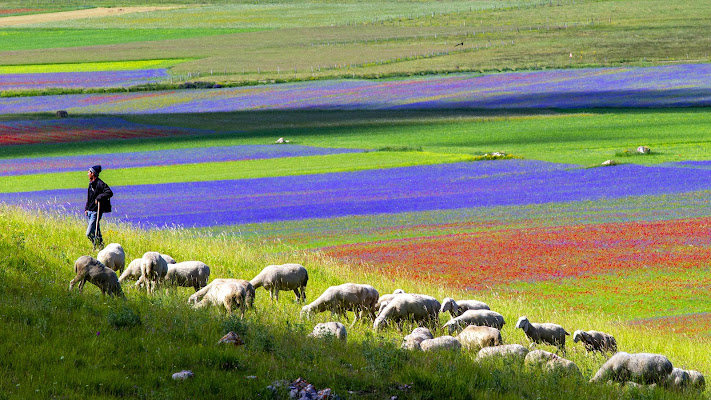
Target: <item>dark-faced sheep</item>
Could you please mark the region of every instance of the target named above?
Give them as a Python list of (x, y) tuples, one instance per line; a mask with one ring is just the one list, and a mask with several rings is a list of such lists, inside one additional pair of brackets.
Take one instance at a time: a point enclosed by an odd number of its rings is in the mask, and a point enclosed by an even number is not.
[(136, 284), (137, 287), (145, 283), (148, 293), (154, 293), (158, 285), (163, 282), (168, 269), (166, 260), (157, 252), (146, 252), (143, 256), (141, 262), (141, 276)]
[(279, 265), (270, 265), (266, 267), (257, 275), (250, 282), (255, 289), (263, 286), (270, 294), (270, 299), (278, 301), (279, 291), (283, 290), (288, 291), (294, 291), (297, 302), (306, 302), (306, 296), (305, 289), (308, 282), (308, 273), (303, 265), (290, 263)]
[(449, 330), (447, 331), (451, 334), (470, 325), (483, 326), (487, 326), (495, 328), (499, 330), (502, 329), (505, 324), (504, 317), (499, 313), (489, 310), (468, 310), (461, 315), (448, 321), (443, 327)]
[(456, 336), (463, 347), (471, 351), (478, 351), (484, 347), (497, 346), (501, 345), (503, 342), (500, 331), (498, 329), (486, 326), (479, 326), (471, 325), (468, 326)]
[(604, 363), (590, 381), (592, 382), (604, 383), (610, 381), (623, 383), (629, 381), (635, 382), (639, 384), (660, 384), (664, 382), (672, 371), (673, 367), (672, 363), (663, 355), (647, 353), (634, 353), (618, 352)]
[(168, 264), (168, 269), (165, 277), (165, 281), (167, 285), (186, 287), (193, 287), (196, 292), (207, 285), (210, 274), (210, 269), (205, 263), (198, 261), (184, 261), (184, 262), (173, 264)]
[(592, 352), (596, 351), (601, 352), (617, 352), (617, 344), (615, 338), (611, 335), (603, 332), (595, 331), (590, 331), (576, 330), (573, 335), (573, 339), (574, 343), (581, 341), (588, 352)]
[(447, 297), (443, 299), (440, 311), (441, 314), (450, 311), (450, 317), (453, 318), (461, 315), (465, 312), (469, 310), (490, 310), (489, 306), (485, 303), (475, 300), (463, 300), (455, 301), (453, 298)]
[(326, 289), (323, 294), (311, 303), (303, 307), (301, 311), (301, 316), (309, 317), (314, 313), (329, 311), (333, 314), (342, 316), (348, 321), (347, 311), (351, 311), (356, 315), (353, 324), (367, 314), (373, 320), (375, 316), (375, 308), (379, 295), (377, 291), (373, 286), (364, 284), (347, 283), (342, 285), (332, 286)]
[(423, 323), (435, 326), (438, 319), (439, 310), (441, 306), (438, 300), (430, 296), (411, 294), (399, 294), (392, 299), (383, 309), (374, 321), (373, 327), (376, 331), (390, 320), (397, 324), (399, 330), (402, 331), (402, 325), (404, 321), (412, 321), (419, 324)]
[(533, 342), (539, 344), (549, 344), (557, 347), (561, 350), (565, 351), (565, 344), (566, 336), (570, 335), (562, 326), (551, 323), (531, 323), (525, 316), (521, 316), (517, 322), (515, 328), (519, 328), (523, 330), (526, 336)]
[(76, 275), (70, 282), (68, 290), (72, 290), (77, 283), (81, 293), (85, 284), (86, 280), (100, 288), (104, 295), (108, 293), (111, 296), (125, 297), (123, 293), (119, 282), (115, 272), (111, 269), (103, 265), (102, 263), (90, 256), (81, 256), (75, 261), (74, 268)]
[(109, 268), (119, 273), (124, 270), (125, 264), (125, 254), (124, 250), (120, 244), (116, 243), (110, 243), (102, 250), (98, 253), (97, 258), (100, 262)]
[(194, 308), (202, 308), (209, 305), (214, 305), (230, 314), (239, 307), (242, 319), (244, 318), (245, 310), (253, 307), (254, 295), (255, 292), (253, 287), (248, 281), (239, 279), (216, 279), (189, 297), (188, 303), (193, 305)]

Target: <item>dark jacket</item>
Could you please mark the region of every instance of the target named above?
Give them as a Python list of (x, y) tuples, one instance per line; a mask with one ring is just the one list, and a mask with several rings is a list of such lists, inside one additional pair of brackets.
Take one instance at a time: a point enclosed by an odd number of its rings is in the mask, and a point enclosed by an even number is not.
[(89, 183), (87, 199), (85, 210), (90, 211), (97, 211), (97, 205), (94, 200), (98, 200), (100, 204), (100, 210), (101, 214), (111, 212), (111, 206), (110, 199), (113, 195), (113, 193), (108, 185), (98, 178)]

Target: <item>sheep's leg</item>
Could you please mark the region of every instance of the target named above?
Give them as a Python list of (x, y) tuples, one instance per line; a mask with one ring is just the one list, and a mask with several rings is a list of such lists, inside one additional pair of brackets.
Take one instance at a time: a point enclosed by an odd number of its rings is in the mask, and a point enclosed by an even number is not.
[(299, 288), (297, 288), (293, 290), (295, 294), (296, 298), (296, 302), (297, 304), (300, 303), (300, 293)]
[(305, 304), (306, 302), (306, 297), (305, 286), (301, 286), (300, 290), (301, 294), (300, 297), (301, 302)]
[(70, 281), (69, 288), (70, 291), (73, 290), (74, 287), (81, 279), (79, 275), (78, 274), (75, 278)]
[(279, 300), (279, 289), (277, 288), (274, 289), (275, 293), (275, 299), (277, 303)]

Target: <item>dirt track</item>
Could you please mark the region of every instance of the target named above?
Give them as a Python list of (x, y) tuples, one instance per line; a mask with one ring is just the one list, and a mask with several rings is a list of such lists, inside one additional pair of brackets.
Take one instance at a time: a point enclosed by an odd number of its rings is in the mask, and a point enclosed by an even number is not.
[(5, 27), (61, 21), (77, 19), (100, 17), (150, 11), (172, 9), (177, 7), (119, 7), (115, 8), (98, 8), (50, 13), (46, 13), (6, 17), (0, 18), (0, 27)]

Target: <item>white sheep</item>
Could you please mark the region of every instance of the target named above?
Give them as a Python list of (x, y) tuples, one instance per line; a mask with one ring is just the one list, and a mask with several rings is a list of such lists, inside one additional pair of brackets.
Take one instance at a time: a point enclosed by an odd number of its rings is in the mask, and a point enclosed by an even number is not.
[(503, 342), (500, 331), (498, 329), (486, 326), (479, 326), (471, 325), (466, 327), (463, 331), (459, 333), (456, 337), (464, 348), (471, 351), (479, 351), (481, 348), (501, 345)]
[(402, 349), (411, 350), (421, 350), (420, 345), (422, 341), (429, 339), (433, 339), (435, 337), (432, 333), (428, 328), (424, 327), (417, 327), (408, 335), (404, 337), (403, 342), (401, 346)]
[(486, 359), (497, 357), (519, 359), (522, 363), (529, 351), (527, 348), (519, 344), (509, 344), (505, 345), (485, 347), (480, 350), (477, 355), (477, 360), (480, 361)]
[(145, 252), (141, 261), (141, 276), (136, 284), (137, 288), (138, 287), (145, 283), (148, 293), (154, 293), (156, 288), (164, 279), (168, 269), (166, 259), (157, 252)]
[(611, 335), (603, 332), (595, 331), (590, 331), (576, 330), (573, 335), (573, 339), (574, 343), (581, 341), (588, 352), (598, 351), (599, 352), (603, 352), (607, 351), (612, 352), (617, 352), (617, 346), (616, 339)]
[(120, 273), (124, 269), (125, 265), (125, 253), (123, 248), (120, 244), (116, 243), (109, 243), (104, 249), (99, 252), (97, 256), (97, 260), (103, 264), (111, 269)]
[(311, 334), (307, 335), (310, 337), (321, 338), (330, 337), (334, 337), (340, 340), (347, 341), (347, 332), (346, 328), (342, 323), (338, 322), (327, 322), (325, 323), (320, 323), (315, 326)]
[(660, 384), (665, 381), (673, 369), (672, 363), (663, 355), (647, 353), (634, 353), (618, 352), (604, 363), (590, 381), (602, 383), (610, 381), (619, 382), (623, 383), (629, 381), (635, 382), (641, 384)]
[(73, 290), (74, 286), (78, 283), (79, 290), (81, 293), (87, 280), (101, 289), (103, 295), (107, 293), (111, 296), (125, 297), (123, 293), (119, 282), (115, 272), (111, 269), (103, 265), (102, 263), (90, 256), (81, 256), (75, 261), (74, 268), (76, 275), (70, 282), (69, 287), (69, 291)]
[(558, 373), (582, 377), (582, 374), (576, 364), (571, 361), (544, 350), (535, 350), (528, 353), (525, 358), (524, 363), (527, 365), (539, 368), (545, 372)]
[(487, 304), (480, 301), (474, 300), (465, 300), (455, 301), (452, 297), (447, 297), (443, 299), (440, 311), (441, 314), (450, 311), (450, 317), (453, 318), (459, 316), (463, 313), (468, 310), (490, 310), (490, 308)]
[(164, 254), (161, 253), (160, 255), (166, 262), (166, 264), (176, 264), (176, 260), (172, 257), (170, 255)]
[(184, 261), (184, 262), (173, 264), (168, 264), (168, 269), (165, 278), (166, 284), (170, 285), (186, 287), (193, 287), (196, 292), (207, 285), (210, 273), (210, 268), (202, 262), (198, 261)]
[(332, 286), (326, 289), (323, 294), (311, 303), (303, 307), (301, 311), (301, 316), (309, 317), (314, 313), (329, 311), (333, 314), (341, 315), (348, 321), (347, 311), (353, 311), (355, 316), (352, 326), (367, 313), (373, 319), (375, 315), (375, 308), (379, 295), (377, 291), (373, 286), (365, 284), (346, 283), (338, 286)]
[(405, 293), (405, 291), (401, 289), (397, 289), (391, 294), (385, 294), (380, 296), (376, 305), (376, 309), (378, 314), (379, 314), (389, 301), (397, 295)]
[(245, 309), (253, 307), (254, 296), (255, 290), (248, 280), (237, 279), (216, 279), (189, 297), (188, 303), (193, 305), (194, 308), (202, 308), (211, 304), (224, 309), (229, 315), (239, 307), (242, 320), (244, 317)]
[(420, 344), (421, 350), (427, 352), (427, 351), (444, 350), (461, 350), (462, 345), (457, 339), (451, 336), (442, 336), (436, 338), (423, 340)]
[(305, 290), (308, 280), (308, 273), (304, 266), (297, 264), (289, 263), (291, 264), (274, 265), (270, 265), (266, 267), (257, 275), (250, 282), (255, 289), (263, 286), (270, 294), (270, 299), (278, 301), (279, 290), (294, 291), (297, 302), (306, 302), (306, 294)]
[(376, 331), (390, 320), (396, 322), (399, 330), (402, 331), (402, 323), (406, 320), (411, 320), (419, 324), (423, 322), (434, 326), (438, 318), (439, 310), (441, 306), (438, 300), (430, 296), (410, 294), (399, 294), (392, 299), (383, 309), (375, 319), (373, 327)]
[(138, 258), (133, 260), (132, 260), (130, 264), (124, 269), (119, 278), (119, 282), (122, 283), (127, 279), (138, 280), (141, 275), (141, 264), (142, 258)]
[(542, 343), (548, 344), (556, 346), (561, 350), (565, 351), (565, 344), (566, 336), (570, 335), (562, 326), (551, 323), (531, 323), (526, 316), (521, 316), (517, 322), (515, 328), (519, 328), (523, 330), (526, 336), (535, 343), (541, 344)]
[(505, 324), (504, 316), (494, 311), (488, 310), (468, 310), (461, 315), (448, 321), (442, 328), (447, 328), (449, 333), (452, 334), (458, 330), (470, 325), (487, 326), (495, 328), (499, 330), (502, 329)]

